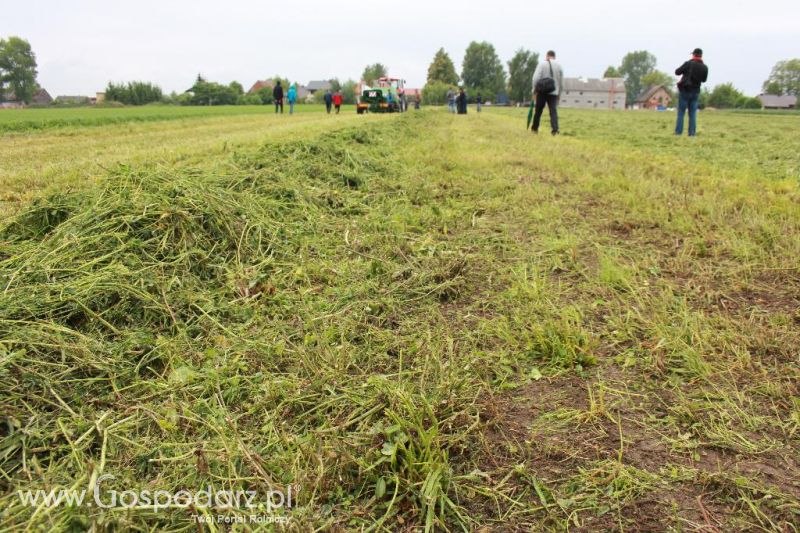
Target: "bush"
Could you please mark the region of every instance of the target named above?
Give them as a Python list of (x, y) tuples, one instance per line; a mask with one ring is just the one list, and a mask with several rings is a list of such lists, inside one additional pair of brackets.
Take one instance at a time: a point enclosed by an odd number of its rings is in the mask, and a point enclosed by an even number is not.
[(343, 83), (341, 87), (341, 93), (343, 97), (343, 103), (348, 105), (352, 105), (356, 103), (356, 100), (359, 95), (356, 94), (357, 84), (354, 80), (350, 79)]
[(737, 108), (742, 109), (761, 109), (762, 105), (761, 101), (755, 97), (742, 96), (737, 103)]
[(261, 97), (257, 94), (246, 94), (238, 97), (236, 103), (238, 105), (262, 105), (263, 103)]
[(450, 88), (456, 90), (454, 86), (438, 81), (428, 82), (423, 88), (422, 93), (422, 102), (426, 105), (445, 105), (447, 102), (447, 93)]
[(238, 96), (236, 87), (228, 86), (213, 82), (208, 82), (204, 80), (200, 80), (195, 83), (191, 90), (191, 103), (194, 105), (232, 105), (237, 103)]
[(119, 102), (126, 105), (141, 105), (153, 102), (161, 101), (163, 96), (161, 88), (149, 82), (143, 82), (135, 81), (126, 83), (116, 84), (110, 81), (105, 91), (106, 101), (112, 101)]

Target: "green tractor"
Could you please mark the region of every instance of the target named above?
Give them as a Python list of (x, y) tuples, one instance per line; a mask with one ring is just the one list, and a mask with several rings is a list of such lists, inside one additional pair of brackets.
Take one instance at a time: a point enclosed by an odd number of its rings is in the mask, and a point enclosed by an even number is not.
[(357, 114), (369, 113), (389, 113), (401, 111), (401, 97), (404, 91), (404, 80), (397, 78), (382, 77), (375, 81), (373, 87), (363, 86), (356, 105)]

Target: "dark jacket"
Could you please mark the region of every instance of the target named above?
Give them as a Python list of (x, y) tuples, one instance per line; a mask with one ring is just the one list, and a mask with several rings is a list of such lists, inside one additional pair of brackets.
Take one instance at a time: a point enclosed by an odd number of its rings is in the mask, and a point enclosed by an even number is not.
[(679, 90), (692, 92), (700, 90), (701, 84), (707, 81), (708, 73), (708, 67), (700, 60), (692, 59), (687, 61), (676, 70), (674, 74), (682, 76), (677, 85)]
[(283, 87), (280, 85), (276, 85), (273, 90), (273, 98), (276, 100), (282, 100), (284, 96)]
[(461, 90), (456, 98), (457, 112), (459, 114), (467, 114), (467, 94)]
[(331, 93), (327, 93), (327, 91), (324, 96), (324, 100), (327, 105), (329, 105), (331, 104), (333, 99), (333, 95)]

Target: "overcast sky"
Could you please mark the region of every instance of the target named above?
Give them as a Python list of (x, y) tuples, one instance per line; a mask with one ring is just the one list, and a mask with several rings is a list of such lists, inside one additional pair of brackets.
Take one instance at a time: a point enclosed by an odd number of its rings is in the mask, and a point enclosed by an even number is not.
[(239, 81), (247, 88), (256, 80), (279, 74), (299, 82), (335, 77), (357, 79), (367, 63), (383, 62), (391, 75), (405, 78), (411, 87), (423, 86), (428, 66), (437, 48), (444, 47), (460, 70), (464, 51), (471, 40), (492, 42), (505, 65), (519, 46), (540, 52), (555, 48), (567, 76), (601, 77), (607, 65), (618, 65), (625, 52), (646, 49), (657, 56), (659, 69), (672, 73), (695, 46), (703, 47), (710, 70), (709, 86), (729, 81), (748, 94), (757, 94), (776, 61), (800, 56), (800, 3), (796, 0), (765, 0), (757, 3), (726, 0), (675, 0), (662, 4), (628, 0), (554, 2), (550, 3), (521, 0), (480, 3), (480, 8), (469, 3), (410, 0), (376, 2), (368, 0), (275, 2), (268, 0), (142, 0), (120, 3), (109, 0), (29, 0), (24, 2), (5, 0), (0, 4), (0, 37), (16, 35), (29, 40), (38, 59), (40, 84), (53, 94), (92, 94), (103, 89), (108, 81), (146, 80), (158, 83), (166, 92), (187, 90), (198, 73), (215, 82)]

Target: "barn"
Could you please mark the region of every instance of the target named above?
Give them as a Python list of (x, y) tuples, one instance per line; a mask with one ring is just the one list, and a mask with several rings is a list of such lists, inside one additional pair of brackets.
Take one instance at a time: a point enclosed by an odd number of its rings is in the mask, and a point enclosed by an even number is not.
[(624, 109), (626, 104), (626, 94), (624, 78), (606, 78), (602, 79), (588, 78), (565, 78), (559, 105), (565, 108), (600, 109)]

